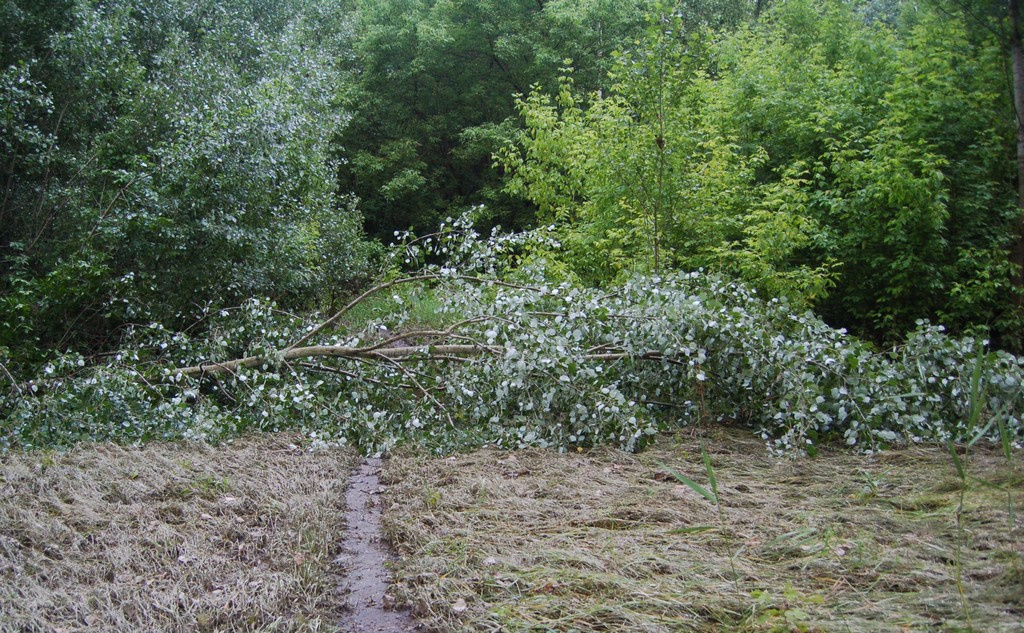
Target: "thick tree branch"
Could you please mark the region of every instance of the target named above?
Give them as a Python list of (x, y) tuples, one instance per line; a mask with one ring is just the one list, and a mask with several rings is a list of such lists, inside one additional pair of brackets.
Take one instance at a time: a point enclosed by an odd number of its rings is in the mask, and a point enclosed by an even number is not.
[(368, 290), (349, 303), (331, 317), (319, 325), (315, 327), (285, 349), (285, 353), (293, 350), (304, 343), (308, 341), (314, 336), (335, 323), (347, 312), (370, 296), (380, 291), (399, 285), (418, 281), (422, 281), (436, 278), (436, 275), (430, 274), (425, 274), (411, 277), (407, 277), (378, 285)]
[[(454, 345), (420, 345), (379, 349), (375, 346), (367, 347), (354, 347), (327, 345), (291, 348), (281, 354), (280, 359), (285, 362), (299, 359), (321, 357), (333, 357), (367, 359), (401, 359), (420, 354), (431, 356), (436, 355), (462, 357), (479, 355), (486, 352), (497, 353), (502, 348), (472, 344), (456, 344)], [(266, 356), (251, 356), (224, 362), (214, 362), (210, 361), (176, 370), (176, 374), (188, 377), (234, 372), (240, 369), (256, 367), (271, 361)]]
[(1020, 292), (1024, 285), (1024, 42), (1022, 42), (1022, 33), (1019, 0), (1009, 0), (1008, 8), (1010, 13), (1011, 31), (1010, 44), (1013, 75), (1013, 99), (1016, 118), (1018, 206), (1017, 220), (1015, 224), (1016, 234), (1011, 250), (1011, 261), (1014, 266), (1013, 282), (1018, 290), (1016, 301), (1018, 305), (1024, 304), (1024, 293)]
[[(487, 284), (508, 288), (523, 290), (541, 291), (539, 288), (489, 279), (483, 279), (466, 275), (444, 275), (437, 273), (429, 273), (399, 279), (376, 286), (368, 290), (349, 303), (328, 319), (312, 329), (285, 349), (283, 353), (288, 353), (307, 342), (317, 334), (334, 324), (347, 312), (374, 294), (392, 287), (412, 282), (435, 280), (456, 280)], [(455, 324), (456, 326), (479, 320), (479, 317)]]
[[(484, 354), (500, 355), (505, 351), (503, 347), (478, 344), (448, 344), (444, 345), (416, 345), (390, 348), (333, 346), (329, 345), (296, 348), (285, 351), (280, 359), (286, 362), (299, 359), (323, 357), (349, 358), (363, 360), (384, 360), (391, 362), (421, 356), (426, 360), (452, 361), (465, 359)], [(234, 372), (240, 369), (256, 367), (271, 362), (266, 356), (251, 356), (223, 362), (207, 362), (176, 370), (175, 374), (187, 377), (196, 377)], [(589, 361), (614, 361), (634, 358), (640, 360), (662, 360), (668, 358), (664, 354), (654, 351), (635, 353), (619, 351), (584, 354), (582, 358)]]

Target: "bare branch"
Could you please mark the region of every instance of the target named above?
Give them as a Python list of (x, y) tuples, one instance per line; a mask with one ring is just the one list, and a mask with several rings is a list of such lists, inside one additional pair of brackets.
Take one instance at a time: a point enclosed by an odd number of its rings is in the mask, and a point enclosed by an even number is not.
[[(333, 346), (312, 346), (292, 349), (285, 352), (281, 360), (286, 361), (308, 358), (326, 357), (351, 358), (361, 360), (378, 360), (398, 361), (420, 356), (425, 360), (462, 360), (488, 353), (500, 356), (504, 350), (501, 346), (474, 344), (419, 345), (388, 348)], [(252, 356), (223, 362), (204, 362), (198, 365), (178, 369), (175, 373), (182, 376), (189, 377), (230, 373), (242, 368), (256, 367), (269, 361), (264, 356)], [(678, 363), (656, 351), (639, 353), (617, 352), (583, 354), (582, 359), (589, 361), (615, 361), (633, 358), (640, 360), (667, 360)]]
[(540, 292), (539, 288), (513, 283), (475, 277), (467, 275), (443, 275), (436, 273), (429, 273), (403, 278), (375, 286), (362, 294), (348, 304), (328, 319), (312, 329), (285, 349), (283, 353), (288, 353), (308, 341), (314, 336), (337, 322), (343, 315), (370, 296), (376, 293), (398, 285), (422, 281), (445, 279), (467, 281), (478, 283), (494, 285), (502, 287)]
[(391, 363), (397, 368), (415, 385), (417, 389), (437, 407), (443, 412), (449, 423), (453, 428), (455, 425), (454, 420), (447, 408), (418, 381), (414, 373), (407, 368), (403, 366), (394, 359), (383, 356), (383, 359)]
[(435, 279), (437, 275), (431, 274), (424, 274), (391, 281), (374, 287), (368, 290), (349, 303), (331, 317), (317, 326), (285, 349), (285, 353), (293, 350), (304, 343), (308, 341), (317, 334), (338, 321), (347, 312), (370, 296), (378, 292), (398, 285), (431, 279)]
[[(436, 355), (465, 357), (478, 355), (485, 352), (498, 353), (502, 348), (472, 344), (452, 345), (420, 345), (379, 349), (328, 345), (303, 347), (286, 350), (282, 355), (281, 360), (286, 361), (316, 357), (336, 357), (369, 359), (378, 358), (401, 359), (420, 354), (430, 357)], [(244, 368), (256, 367), (267, 362), (267, 356), (251, 356), (223, 362), (205, 361), (197, 365), (178, 369), (174, 373), (188, 377), (231, 372)]]

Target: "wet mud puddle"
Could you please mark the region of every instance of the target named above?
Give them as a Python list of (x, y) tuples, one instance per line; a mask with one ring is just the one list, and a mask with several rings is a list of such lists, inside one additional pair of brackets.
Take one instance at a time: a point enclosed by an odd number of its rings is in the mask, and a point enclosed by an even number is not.
[(379, 502), (381, 461), (377, 459), (366, 459), (351, 475), (346, 496), (346, 532), (341, 553), (336, 562), (345, 568), (347, 577), (342, 589), (346, 596), (347, 613), (341, 622), (342, 631), (353, 633), (397, 633), (417, 630), (413, 620), (407, 611), (393, 610), (389, 591), (392, 579), (386, 565), (393, 557), (381, 533), (381, 507)]

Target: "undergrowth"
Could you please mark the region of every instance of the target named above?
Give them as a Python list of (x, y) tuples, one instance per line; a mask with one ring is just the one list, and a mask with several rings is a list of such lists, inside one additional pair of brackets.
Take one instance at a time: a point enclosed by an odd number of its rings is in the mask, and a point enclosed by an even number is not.
[[(922, 322), (901, 348), (881, 352), (780, 298), (763, 298), (746, 286), (703, 272), (636, 278), (608, 291), (549, 281), (542, 261), (530, 261), (531, 240), (545, 240), (543, 233), (481, 239), (461, 220), (431, 237), (407, 240), (395, 250), (396, 271), (385, 291), (373, 294), (310, 342), (364, 351), (361, 357), (318, 357), (285, 362), (281, 352), (314, 329), (305, 319), (278, 311), (272, 302), (253, 299), (237, 309), (210, 314), (197, 332), (170, 332), (155, 326), (133, 328), (121, 353), (91, 360), (70, 353), (56, 358), (28, 380), (12, 378), (1, 400), (0, 449), (65, 446), (88, 440), (130, 443), (183, 437), (217, 441), (251, 430), (299, 429), (314, 443), (351, 444), (373, 454), (407, 443), (443, 452), (487, 444), (505, 447), (547, 446), (565, 449), (606, 443), (634, 451), (659, 432), (705, 420), (743, 423), (757, 431), (776, 452), (813, 452), (819, 443), (836, 439), (870, 452), (897, 442), (970, 441), (971, 380), (984, 340), (948, 337), (941, 327)], [(985, 399), (977, 404), (982, 437), (995, 441), (1002, 432), (1015, 444), (1024, 436), (1024, 360), (995, 350), (982, 355), (977, 378)], [(203, 363), (210, 365), (245, 356), (259, 356), (258, 366), (186, 377), (176, 368)], [(379, 354), (378, 346), (410, 348), (397, 358)], [(400, 282), (400, 269), (414, 270), (415, 282)]]

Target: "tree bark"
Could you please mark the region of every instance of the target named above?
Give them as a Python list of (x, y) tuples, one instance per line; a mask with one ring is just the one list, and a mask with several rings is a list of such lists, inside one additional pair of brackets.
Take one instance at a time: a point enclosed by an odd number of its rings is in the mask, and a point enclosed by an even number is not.
[[(425, 345), (385, 348), (371, 347), (357, 348), (342, 346), (313, 346), (292, 348), (281, 353), (280, 358), (285, 362), (304, 358), (327, 357), (374, 359), (403, 359), (419, 354), (425, 354), (434, 357), (441, 356), (468, 357), (500, 349), (476, 344), (457, 344), (453, 345)], [(232, 373), (239, 369), (261, 366), (269, 361), (266, 357), (252, 356), (223, 362), (212, 361), (189, 367), (176, 369), (171, 373), (189, 377), (226, 373)]]
[[(1024, 48), (1022, 42), (1021, 22), (1019, 0), (1009, 0), (1009, 9), (1011, 26), (1010, 49), (1012, 62), (1013, 94), (1017, 139), (1018, 212), (1016, 226), (1016, 236), (1011, 251), (1011, 261), (1015, 266), (1013, 282), (1019, 292), (1024, 286)], [(1018, 292), (1016, 298), (1018, 305), (1024, 304), (1024, 293)]]
[[(379, 347), (311, 346), (288, 349), (281, 354), (281, 359), (285, 362), (317, 357), (355, 358), (373, 360), (401, 360), (420, 355), (425, 360), (443, 360), (467, 358), (484, 354), (502, 354), (505, 348), (478, 344), (446, 344), (442, 345), (417, 345), (397, 347)], [(257, 367), (269, 362), (266, 357), (252, 356), (223, 362), (210, 361), (197, 365), (172, 370), (172, 375), (191, 377), (233, 373), (239, 369)], [(645, 360), (664, 360), (664, 355), (656, 351), (635, 353), (614, 350), (583, 355), (583, 360), (607, 362), (630, 359)]]

